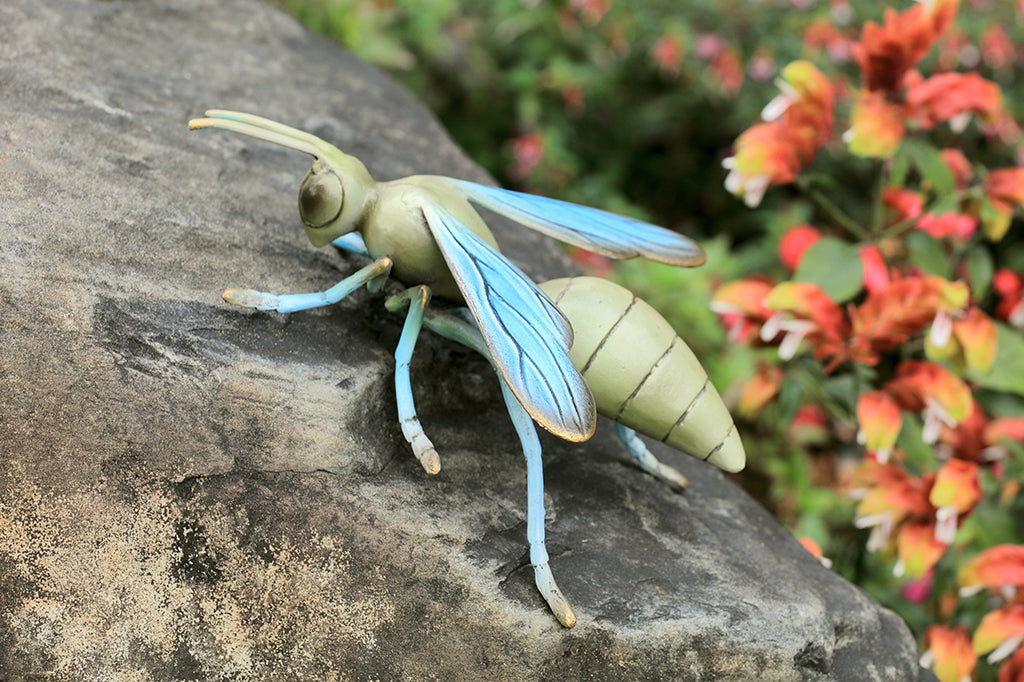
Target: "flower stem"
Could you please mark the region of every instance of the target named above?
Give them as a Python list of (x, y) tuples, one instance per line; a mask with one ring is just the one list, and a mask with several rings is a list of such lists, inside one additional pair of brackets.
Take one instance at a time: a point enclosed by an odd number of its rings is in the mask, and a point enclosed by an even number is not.
[(812, 189), (806, 189), (808, 195), (837, 223), (843, 227), (849, 232), (860, 240), (871, 241), (871, 233), (863, 227), (849, 216), (825, 195), (820, 190)]

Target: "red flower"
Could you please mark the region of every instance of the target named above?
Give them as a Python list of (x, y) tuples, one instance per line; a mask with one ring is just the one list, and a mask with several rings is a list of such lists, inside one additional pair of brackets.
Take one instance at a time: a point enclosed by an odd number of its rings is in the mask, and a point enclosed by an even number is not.
[(660, 37), (651, 49), (650, 55), (660, 71), (674, 76), (679, 74), (683, 59), (685, 49), (680, 38), (666, 33)]
[(970, 215), (965, 215), (954, 212), (949, 212), (938, 215), (929, 212), (922, 215), (915, 225), (915, 229), (921, 230), (936, 239), (944, 238), (961, 241), (968, 241), (977, 229), (978, 221), (977, 217)]
[(1014, 59), (1015, 51), (1013, 43), (999, 24), (993, 22), (985, 31), (980, 42), (982, 57), (989, 66), (998, 71), (1006, 68), (1012, 65)]
[(972, 167), (966, 157), (961, 150), (954, 148), (948, 148), (940, 151), (941, 158), (953, 175), (958, 189), (965, 189), (969, 184), (974, 172)]
[(888, 187), (883, 191), (882, 200), (885, 205), (893, 209), (896, 215), (896, 222), (919, 217), (923, 210), (924, 198), (921, 193), (905, 189), (901, 187)]
[(821, 238), (821, 233), (814, 227), (806, 224), (802, 224), (787, 231), (780, 241), (778, 248), (779, 258), (783, 265), (791, 272), (795, 271), (804, 253)]
[(812, 404), (804, 404), (798, 408), (787, 430), (787, 437), (793, 444), (802, 445), (823, 444), (827, 442), (831, 434), (828, 417), (819, 406)]
[(725, 47), (711, 60), (710, 71), (725, 93), (730, 94), (736, 93), (742, 85), (744, 78), (744, 71), (739, 54), (733, 47)]
[(995, 121), (1002, 111), (1002, 95), (998, 85), (973, 73), (942, 73), (923, 80), (914, 79), (906, 93), (906, 109), (919, 127), (928, 131), (939, 123), (948, 121), (955, 133), (964, 130), (971, 114), (980, 116), (986, 121)]
[(1021, 277), (1006, 267), (998, 269), (993, 278), (993, 288), (1000, 300), (996, 308), (996, 316), (1017, 327), (1024, 327), (1024, 282)]
[(1024, 648), (1019, 648), (1007, 662), (999, 669), (998, 682), (1021, 682), (1024, 678)]
[(543, 136), (538, 133), (528, 133), (515, 138), (512, 142), (513, 165), (509, 173), (516, 179), (523, 180), (527, 178), (539, 164), (543, 157), (545, 148), (545, 142)]
[(863, 283), (866, 290), (872, 294), (884, 291), (891, 283), (888, 270), (880, 250), (875, 244), (861, 246), (859, 252), (863, 273)]

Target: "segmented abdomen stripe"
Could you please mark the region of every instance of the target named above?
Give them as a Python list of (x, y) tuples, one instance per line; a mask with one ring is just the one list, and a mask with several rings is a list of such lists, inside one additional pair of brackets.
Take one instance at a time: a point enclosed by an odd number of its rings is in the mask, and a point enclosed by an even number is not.
[(732, 433), (736, 428), (735, 424), (733, 422), (730, 427), (726, 433), (723, 437), (720, 443), (713, 448), (702, 461), (707, 461), (718, 452), (719, 452), (728, 440)]
[(676, 345), (680, 341), (679, 337), (674, 337), (667, 348), (651, 366), (647, 372), (637, 384), (635, 389), (623, 402), (613, 419), (618, 420), (621, 415), (640, 392), (645, 384), (652, 376), (665, 359), (670, 356)]
[(706, 393), (710, 384), (710, 379), (706, 378), (700, 390), (669, 430), (664, 436), (660, 438), (660, 442), (666, 442), (669, 437), (677, 427), (683, 424), (694, 408)]
[(622, 322), (632, 309), (638, 300), (634, 294), (629, 304), (616, 320), (609, 328), (595, 348), (586, 362), (583, 367), (579, 370), (581, 375), (585, 375), (592, 363), (599, 354), (611, 335)]

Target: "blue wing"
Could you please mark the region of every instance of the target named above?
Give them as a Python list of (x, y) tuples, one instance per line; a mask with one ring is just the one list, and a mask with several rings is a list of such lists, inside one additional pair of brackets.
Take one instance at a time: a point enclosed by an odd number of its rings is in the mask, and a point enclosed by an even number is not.
[(673, 231), (638, 220), (568, 202), (452, 179), (457, 187), (472, 201), (556, 239), (611, 258), (624, 259), (640, 256), (672, 265), (692, 267), (704, 264), (706, 256), (697, 243)]
[(596, 425), (596, 410), (592, 396), (582, 377), (569, 359), (568, 350), (572, 342), (572, 327), (559, 310), (523, 273), (449, 213), (436, 205), (424, 205), (422, 209), (426, 222), (442, 252), (484, 339), (495, 365), (518, 399), (534, 419), (552, 433), (571, 441), (584, 441), (592, 435)]

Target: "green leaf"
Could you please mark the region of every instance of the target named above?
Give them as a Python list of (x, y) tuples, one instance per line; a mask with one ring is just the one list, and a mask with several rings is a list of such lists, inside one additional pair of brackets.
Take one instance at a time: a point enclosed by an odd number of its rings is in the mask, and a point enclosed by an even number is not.
[(910, 262), (929, 274), (937, 275), (948, 279), (951, 272), (951, 264), (950, 259), (942, 243), (924, 232), (915, 231), (908, 234), (905, 241), (908, 249)]
[(965, 265), (967, 270), (970, 289), (975, 299), (980, 300), (986, 296), (991, 286), (994, 274), (994, 266), (991, 254), (988, 249), (980, 244), (976, 244), (965, 253)]
[(848, 243), (832, 237), (823, 237), (805, 252), (793, 277), (794, 281), (813, 283), (819, 287), (835, 301), (841, 303), (852, 298), (859, 293), (862, 287), (863, 272), (858, 249)]
[(902, 187), (905, 183), (909, 171), (910, 159), (906, 144), (902, 144), (897, 150), (892, 159), (891, 169), (891, 173), (889, 181), (891, 185), (898, 187)]
[(903, 146), (907, 151), (915, 167), (926, 182), (930, 184), (935, 194), (941, 197), (952, 193), (955, 189), (955, 179), (949, 168), (943, 160), (939, 151), (936, 147), (913, 138), (909, 138), (904, 141)]
[(849, 415), (855, 414), (858, 396), (858, 386), (856, 377), (851, 374), (843, 374), (836, 376), (832, 376), (825, 379), (822, 385), (825, 392), (833, 399), (843, 406)]
[(969, 378), (977, 382), (982, 386), (992, 390), (1011, 392), (1024, 397), (1024, 335), (1019, 331), (1007, 325), (1000, 323), (996, 323), (998, 335), (997, 340), (998, 346), (996, 358), (992, 368), (987, 374), (981, 375), (975, 372), (968, 373)]

